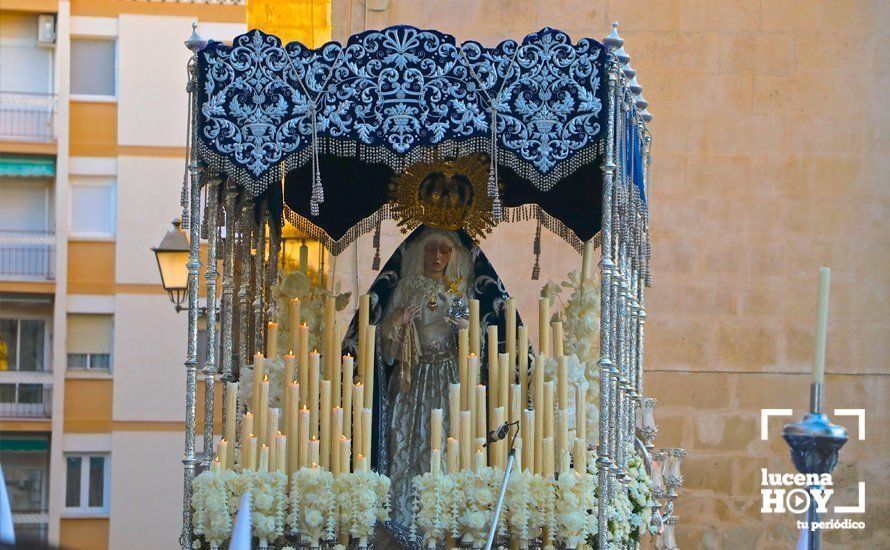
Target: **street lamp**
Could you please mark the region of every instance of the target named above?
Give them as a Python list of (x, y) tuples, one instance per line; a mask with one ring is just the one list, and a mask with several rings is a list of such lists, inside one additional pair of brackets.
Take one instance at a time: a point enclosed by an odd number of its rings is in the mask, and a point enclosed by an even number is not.
[(168, 231), (158, 246), (152, 249), (156, 256), (163, 286), (178, 311), (182, 310), (182, 304), (187, 296), (188, 284), (188, 271), (187, 264), (190, 252), (190, 245), (188, 237), (181, 227), (181, 222), (178, 218), (172, 221), (173, 228)]

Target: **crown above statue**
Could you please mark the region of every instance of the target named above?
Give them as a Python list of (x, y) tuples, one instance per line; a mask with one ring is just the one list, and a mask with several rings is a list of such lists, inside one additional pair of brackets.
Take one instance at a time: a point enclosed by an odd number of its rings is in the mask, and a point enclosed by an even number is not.
[(459, 157), (443, 158), (415, 163), (392, 179), (390, 191), (390, 199), (394, 215), (403, 233), (413, 229), (422, 224), (446, 230), (464, 229), (474, 240), (490, 233), (495, 223), (492, 213), (492, 199), (487, 192), (487, 180), (489, 176), (489, 163), (484, 154), (473, 154)]

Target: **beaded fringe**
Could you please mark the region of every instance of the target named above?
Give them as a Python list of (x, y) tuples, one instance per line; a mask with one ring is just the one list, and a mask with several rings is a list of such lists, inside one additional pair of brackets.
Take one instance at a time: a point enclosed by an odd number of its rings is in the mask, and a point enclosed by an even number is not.
[[(352, 141), (340, 140), (319, 136), (316, 147), (306, 147), (279, 160), (278, 165), (283, 162), (287, 172), (312, 162), (315, 155), (334, 155), (340, 157), (356, 158), (371, 163), (385, 164), (398, 173), (418, 162), (429, 162), (438, 158), (463, 156), (475, 153), (491, 154), (490, 138), (482, 137), (448, 141), (434, 146), (419, 146), (404, 154), (397, 154), (383, 146), (368, 146)], [(519, 177), (529, 180), (537, 189), (547, 192), (563, 179), (573, 174), (582, 167), (597, 162), (601, 157), (605, 141), (601, 139), (591, 145), (576, 152), (547, 173), (541, 173), (534, 165), (518, 156), (512, 151), (501, 148), (497, 149), (499, 165), (513, 169)], [(241, 165), (232, 162), (225, 156), (208, 147), (202, 140), (198, 142), (198, 154), (201, 161), (214, 172), (227, 174), (246, 190), (250, 197), (260, 196), (272, 185), (278, 181), (278, 171), (271, 167), (257, 177)], [(324, 203), (324, 193), (320, 175), (317, 170), (313, 170), (312, 191), (318, 204)]]

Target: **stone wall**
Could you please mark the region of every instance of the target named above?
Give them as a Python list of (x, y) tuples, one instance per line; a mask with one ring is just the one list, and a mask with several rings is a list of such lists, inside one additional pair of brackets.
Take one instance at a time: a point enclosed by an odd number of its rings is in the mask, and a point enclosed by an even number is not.
[(507, 37), (519, 38), (544, 26), (558, 27), (574, 37), (602, 37), (617, 19), (654, 116), (652, 224), (654, 243), (654, 285), (647, 296), (649, 309), (646, 393), (658, 398), (659, 445), (686, 447), (685, 488), (679, 502), (681, 548), (790, 548), (796, 537), (793, 517), (760, 514), (759, 468), (794, 471), (779, 435), (781, 420), (773, 420), (769, 442), (758, 441), (760, 408), (793, 408), (799, 418), (807, 405), (818, 266), (827, 265), (833, 269), (827, 371), (827, 408), (866, 408), (868, 436), (859, 442), (854, 419), (842, 420), (852, 435), (836, 472), (836, 504), (855, 505), (856, 481), (866, 481), (866, 531), (831, 533), (829, 547), (874, 548), (890, 546), (890, 436), (887, 432), (890, 336), (890, 184), (887, 180), (890, 112), (879, 99), (890, 83), (890, 4), (877, 1), (805, 0), (650, 0), (646, 1), (570, 0), (368, 0), (367, 23), (363, 4), (334, 0), (335, 37), (396, 23), (431, 27), (491, 45)]

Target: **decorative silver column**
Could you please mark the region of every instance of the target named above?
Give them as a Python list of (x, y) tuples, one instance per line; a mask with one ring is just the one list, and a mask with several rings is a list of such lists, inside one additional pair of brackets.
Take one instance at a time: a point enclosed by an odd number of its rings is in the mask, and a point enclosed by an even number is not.
[(264, 260), (266, 239), (266, 214), (265, 203), (261, 203), (254, 234), (256, 251), (254, 259), (254, 269), (255, 281), (253, 309), (254, 317), (254, 353), (264, 353), (265, 332), (264, 321), (264, 284), (265, 264)]
[[(228, 403), (228, 388), (227, 383), (234, 380), (232, 372), (233, 340), (233, 309), (234, 275), (235, 231), (235, 210), (238, 191), (234, 181), (227, 180), (225, 187), (224, 216), (225, 238), (223, 242), (223, 267), (221, 309), (221, 323), (222, 355), (221, 359), (222, 373), (221, 381), (222, 385), (222, 400), (224, 404)], [(230, 411), (223, 407), (222, 416), (222, 425), (225, 426), (229, 415), (238, 413), (234, 411)], [(235, 441), (229, 441), (228, 445), (235, 445)]]
[(207, 469), (213, 458), (214, 405), (215, 391), (215, 380), (218, 362), (217, 353), (218, 348), (217, 319), (217, 289), (219, 276), (217, 268), (219, 193), (222, 183), (221, 178), (214, 176), (207, 182), (207, 215), (206, 219), (208, 248), (207, 249), (207, 267), (205, 272), (207, 300), (206, 333), (206, 361), (202, 372), (205, 386), (205, 398), (202, 465)]
[[(599, 445), (597, 461), (599, 490), (598, 501), (598, 524), (606, 527), (608, 518), (607, 511), (610, 502), (609, 495), (609, 482), (611, 475), (611, 440), (610, 436), (611, 392), (611, 339), (612, 335), (611, 314), (611, 282), (613, 266), (612, 255), (611, 223), (613, 178), (616, 166), (613, 159), (615, 132), (614, 125), (615, 107), (615, 92), (617, 67), (613, 61), (608, 61), (608, 119), (605, 156), (602, 168), (603, 173), (602, 242), (600, 267), (601, 271), (601, 306), (600, 357), (599, 361), (600, 373), (600, 390)], [(607, 548), (607, 529), (599, 529), (598, 536), (599, 548)]]
[(200, 259), (200, 199), (201, 171), (198, 159), (198, 123), (198, 98), (197, 89), (198, 73), (197, 54), (207, 43), (197, 34), (197, 24), (194, 23), (192, 35), (185, 42), (186, 47), (193, 53), (188, 64), (188, 82), (187, 89), (192, 120), (189, 153), (189, 224), (190, 250), (188, 264), (188, 326), (186, 368), (186, 397), (184, 454), (182, 460), (184, 468), (183, 492), (182, 527), (180, 542), (182, 550), (190, 550), (192, 533), (191, 514), (192, 481), (195, 475), (195, 423), (197, 339), (199, 307), (198, 303)]
[(241, 212), (240, 227), (241, 265), (240, 274), (238, 319), (239, 323), (239, 376), (243, 375), (250, 360), (251, 346), (249, 345), (250, 335), (249, 327), (251, 317), (250, 302), (252, 229), (252, 209), (249, 201), (245, 200)]

